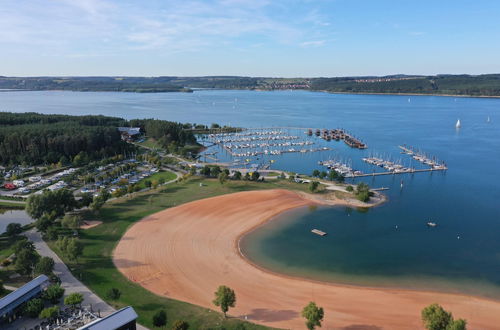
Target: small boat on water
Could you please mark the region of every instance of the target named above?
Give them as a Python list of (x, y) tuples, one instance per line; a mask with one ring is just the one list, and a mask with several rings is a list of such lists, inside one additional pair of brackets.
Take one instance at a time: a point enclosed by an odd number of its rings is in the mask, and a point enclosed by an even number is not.
[(458, 119), (455, 126), (457, 128), (461, 128), (461, 124), (460, 119)]
[(487, 118), (487, 123), (491, 123), (489, 122), (491, 121), (489, 115)]
[(437, 225), (437, 223), (433, 222), (427, 222), (427, 226), (430, 227), (436, 227)]

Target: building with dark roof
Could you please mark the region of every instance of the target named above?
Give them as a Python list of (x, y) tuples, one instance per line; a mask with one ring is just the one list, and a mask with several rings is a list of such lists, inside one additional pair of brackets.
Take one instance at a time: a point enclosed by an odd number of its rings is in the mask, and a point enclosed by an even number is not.
[(130, 305), (117, 311), (103, 318), (98, 319), (77, 329), (79, 330), (136, 330), (136, 320), (138, 316), (135, 311)]
[(4, 297), (0, 299), (0, 322), (6, 320), (15, 314), (18, 308), (29, 300), (38, 296), (42, 293), (49, 284), (49, 278), (45, 275), (41, 275)]

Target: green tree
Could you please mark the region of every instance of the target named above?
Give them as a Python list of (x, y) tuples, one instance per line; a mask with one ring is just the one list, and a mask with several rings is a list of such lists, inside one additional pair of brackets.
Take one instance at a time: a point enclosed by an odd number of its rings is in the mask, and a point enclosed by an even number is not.
[(107, 292), (106, 294), (107, 298), (113, 300), (117, 300), (119, 299), (121, 295), (121, 291), (119, 289), (115, 288), (110, 288)]
[(79, 256), (81, 256), (83, 252), (83, 246), (79, 240), (75, 238), (71, 238), (73, 239), (70, 239), (66, 247), (66, 252), (68, 257), (72, 260), (77, 261)]
[(25, 315), (26, 315), (32, 318), (36, 318), (44, 308), (44, 304), (42, 300), (43, 299), (36, 298), (29, 300), (25, 307), (24, 311)]
[(42, 295), (42, 298), (48, 301), (53, 304), (57, 304), (63, 296), (65, 291), (66, 290), (59, 285), (61, 284), (52, 284), (46, 289)]
[(317, 306), (314, 302), (310, 302), (302, 311), (302, 315), (306, 320), (306, 325), (309, 330), (313, 330), (317, 327), (321, 327), (321, 323), (324, 317), (324, 312), (323, 308)]
[(55, 226), (50, 226), (46, 231), (46, 236), (45, 238), (52, 241), (57, 239), (58, 235), (58, 231), (56, 227), (55, 229)]
[(36, 264), (34, 270), (35, 275), (37, 275), (44, 274), (48, 276), (53, 272), (54, 266), (54, 260), (49, 257), (45, 256), (41, 258), (40, 258)]
[(236, 180), (241, 180), (242, 178), (242, 173), (239, 171), (235, 171), (233, 175), (233, 179)]
[(309, 190), (314, 193), (315, 192), (316, 192), (319, 186), (319, 182), (317, 181), (311, 181), (309, 185)]
[(53, 214), (55, 218), (63, 215), (67, 212), (72, 211), (78, 204), (74, 197), (73, 193), (67, 189), (61, 189), (53, 191), (47, 190), (40, 194), (33, 194), (28, 198), (25, 209), (28, 214), (33, 218), (38, 220), (45, 214)]
[(350, 185), (346, 187), (346, 191), (349, 192), (353, 192), (354, 190), (354, 188)]
[(358, 200), (365, 202), (369, 201), (370, 197), (370, 195), (369, 186), (365, 183), (362, 182), (357, 185), (357, 186), (355, 194)]
[(48, 214), (43, 214), (40, 219), (37, 220), (35, 224), (37, 229), (42, 232), (45, 233), (46, 233), (49, 228), (54, 224), (54, 220), (52, 216)]
[(226, 317), (226, 314), (229, 309), (229, 307), (234, 307), (236, 302), (236, 299), (235, 292), (227, 286), (221, 285), (221, 287), (220, 285), (215, 293), (215, 298), (213, 301), (214, 305), (219, 306), (224, 314), (224, 317)]
[(145, 179), (144, 184), (147, 188), (150, 188), (152, 186), (152, 182), (150, 180), (146, 180)]
[(210, 176), (210, 172), (211, 170), (209, 166), (207, 165), (206, 165), (200, 170), (200, 174), (206, 176)]
[(79, 202), (79, 206), (80, 208), (84, 207), (88, 207), (93, 201), (93, 195), (90, 193), (82, 193), (81, 198)]
[(320, 180), (321, 179), (323, 179), (328, 176), (327, 172), (323, 171), (321, 171), (319, 175)]
[(314, 177), (318, 177), (320, 175), (320, 171), (316, 169), (312, 172), (312, 176)]
[(257, 181), (259, 179), (260, 175), (260, 173), (256, 171), (253, 171), (251, 175), (251, 180), (253, 181)]
[(451, 324), (450, 323), (446, 329), (447, 330), (466, 330), (466, 326), (467, 322), (466, 321), (462, 319), (457, 319), (459, 320), (454, 320)]
[(188, 330), (189, 328), (189, 324), (185, 321), (180, 320), (176, 320), (172, 325), (172, 330)]
[(17, 223), (9, 223), (6, 228), (6, 230), (5, 232), (7, 236), (12, 237), (20, 234), (21, 232), (22, 234), (22, 228), (21, 224)]
[(62, 226), (66, 228), (75, 229), (79, 229), (81, 224), (82, 219), (81, 216), (77, 215), (66, 214), (61, 221)]
[(449, 325), (453, 323), (453, 318), (451, 313), (446, 311), (439, 305), (435, 303), (428, 306), (423, 309), (421, 313), (421, 317), (423, 322), (426, 329), (431, 330), (446, 330)]
[(82, 294), (80, 293), (75, 292), (70, 294), (64, 298), (64, 304), (70, 306), (74, 309), (77, 305), (81, 305), (84, 299)]
[(57, 306), (53, 306), (51, 307), (45, 308), (40, 312), (39, 317), (41, 319), (46, 319), (50, 322), (53, 319), (58, 316), (59, 311), (59, 307)]
[(164, 327), (167, 323), (167, 315), (165, 311), (163, 310), (159, 310), (161, 311), (158, 311), (154, 314), (152, 319), (153, 321), (153, 325), (156, 327)]
[(219, 177), (218, 176), (221, 172), (221, 168), (218, 166), (212, 166), (210, 169), (210, 176), (215, 178)]
[(225, 172), (221, 172), (218, 176), (218, 179), (221, 185), (223, 185), (226, 181), (228, 177), (228, 176)]
[(339, 173), (335, 170), (330, 170), (328, 176), (329, 180), (333, 181), (337, 179), (339, 175)]
[(16, 255), (14, 264), (16, 272), (17, 272), (23, 275), (30, 275), (32, 272), (34, 267), (38, 260), (39, 256), (35, 251), (27, 248), (23, 248)]

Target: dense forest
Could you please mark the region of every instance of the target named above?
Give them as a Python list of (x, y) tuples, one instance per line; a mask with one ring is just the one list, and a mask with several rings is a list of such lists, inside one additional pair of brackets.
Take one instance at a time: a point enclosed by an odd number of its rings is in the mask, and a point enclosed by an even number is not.
[(337, 93), (395, 93), (440, 94), (482, 96), (500, 96), (500, 74), (476, 75), (478, 76), (466, 75), (410, 76), (402, 75), (375, 77), (299, 78), (271, 78), (226, 76), (198, 77), (85, 77), (57, 78), (53, 77), (15, 78), (0, 77), (0, 89), (49, 90), (101, 91), (145, 92), (171, 92), (186, 91), (191, 92), (191, 88), (241, 89), (260, 90), (298, 89), (332, 92)]
[(16, 113), (0, 112), (0, 164), (7, 165), (27, 164), (34, 165), (59, 162), (64, 163), (84, 164), (88, 161), (100, 159), (128, 152), (136, 147), (123, 141), (117, 127), (122, 126), (139, 126), (146, 135), (153, 137), (166, 146), (173, 143), (177, 146), (181, 147), (187, 144), (195, 144), (196, 140), (192, 132), (184, 129), (184, 125), (177, 123), (159, 120), (136, 120), (128, 121), (120, 118), (101, 116), (46, 115), (35, 113)]
[(185, 77), (166, 76), (160, 77), (32, 77), (28, 78), (0, 77), (0, 89), (49, 90), (102, 91), (157, 92), (185, 91), (192, 92), (191, 88), (233, 89), (265, 90), (298, 89), (346, 93), (410, 93), (463, 95), (482, 96), (500, 96), (500, 74), (487, 74), (485, 75), (451, 75), (419, 76), (397, 75), (378, 77), (371, 76), (363, 77), (307, 78), (275, 78), (227, 76)]
[(147, 93), (166, 92), (193, 92), (189, 89), (178, 85), (171, 85), (170, 79), (152, 78), (118, 77), (28, 77), (24, 78), (16, 77), (0, 77), (0, 89), (40, 90), (60, 90), (83, 91), (106, 91), (129, 92)]
[(465, 75), (443, 75), (423, 77), (396, 76), (375, 78), (373, 77), (339, 78), (321, 78), (312, 80), (311, 89), (332, 92), (355, 93), (414, 93), (446, 95), (496, 96), (500, 96), (500, 75), (493, 75), (486, 75), (473, 76)]

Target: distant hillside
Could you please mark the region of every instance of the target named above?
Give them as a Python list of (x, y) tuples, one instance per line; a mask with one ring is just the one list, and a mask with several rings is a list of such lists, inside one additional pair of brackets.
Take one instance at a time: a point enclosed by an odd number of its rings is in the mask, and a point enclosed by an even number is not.
[(170, 79), (134, 77), (28, 77), (24, 78), (18, 77), (0, 77), (0, 89), (40, 90), (59, 90), (82, 91), (108, 91), (131, 92), (147, 93), (156, 92), (192, 92), (190, 89), (169, 83)]
[(0, 89), (49, 90), (98, 91), (149, 92), (191, 92), (193, 88), (229, 89), (268, 90), (299, 89), (343, 93), (385, 93), (389, 94), (408, 93), (442, 95), (500, 96), (500, 74), (489, 74), (485, 75), (453, 75), (419, 76), (397, 75), (378, 77), (373, 76), (359, 77), (309, 78), (277, 78), (255, 77), (225, 76), (185, 77), (166, 76), (162, 77), (33, 77), (26, 78), (14, 77), (0, 77)]

